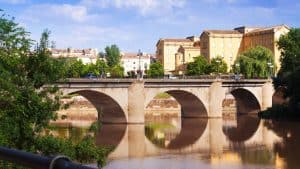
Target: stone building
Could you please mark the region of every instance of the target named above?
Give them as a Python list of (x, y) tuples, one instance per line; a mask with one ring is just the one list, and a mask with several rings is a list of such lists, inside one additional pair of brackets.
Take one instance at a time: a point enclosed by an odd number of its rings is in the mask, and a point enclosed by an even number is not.
[(156, 56), (159, 61), (163, 64), (165, 74), (174, 73), (177, 69), (182, 69), (185, 64), (189, 62), (193, 61), (193, 57), (200, 55), (199, 38), (193, 37), (188, 37), (184, 39), (161, 39), (157, 42), (156, 47), (157, 47)]
[(248, 49), (259, 45), (267, 48), (271, 50), (274, 56), (275, 63), (278, 71), (280, 64), (280, 52), (276, 44), (276, 43), (281, 35), (285, 34), (289, 31), (289, 27), (285, 25), (277, 25), (279, 26), (266, 27), (262, 28), (254, 27), (239, 27), (232, 30), (204, 30), (199, 38), (195, 37), (188, 37), (185, 39), (161, 39), (156, 43), (157, 51), (157, 57), (161, 62), (164, 65), (165, 73), (178, 73), (178, 70), (185, 70), (185, 63), (192, 62), (194, 57), (200, 55), (200, 54), (206, 57), (209, 61), (217, 56), (222, 56), (230, 69), (234, 62), (237, 57), (243, 52)]
[(75, 49), (71, 48), (63, 49), (56, 49), (50, 48), (51, 56), (55, 58), (63, 57), (68, 58), (76, 58), (77, 60), (81, 60), (84, 64), (95, 63), (96, 63), (98, 56), (98, 50), (96, 49), (90, 49), (92, 48), (86, 49)]

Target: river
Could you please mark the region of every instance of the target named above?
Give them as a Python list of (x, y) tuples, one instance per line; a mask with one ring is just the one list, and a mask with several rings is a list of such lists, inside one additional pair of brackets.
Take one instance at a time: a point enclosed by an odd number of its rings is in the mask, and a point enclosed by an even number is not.
[(76, 140), (86, 134), (91, 134), (95, 135), (97, 145), (112, 145), (116, 148), (108, 155), (108, 162), (104, 169), (192, 169), (196, 168), (211, 169), (262, 169), (294, 169), (299, 168), (300, 164), (299, 156), (300, 152), (299, 140), (300, 122), (287, 122), (269, 121), (261, 120), (254, 116), (243, 115), (235, 118), (223, 119), (187, 118), (169, 118), (149, 120), (143, 125), (126, 125), (104, 124), (97, 133), (87, 133), (82, 129), (60, 130), (60, 135), (66, 135)]
[[(165, 98), (154, 99), (147, 107), (145, 114), (145, 124), (135, 125), (113, 124), (103, 124), (101, 128), (96, 132), (88, 132), (87, 129), (76, 127), (55, 130), (52, 134), (62, 137), (68, 137), (75, 141), (79, 140), (88, 134), (94, 136), (96, 144), (100, 146), (106, 145), (115, 147), (108, 157), (108, 162), (104, 169), (192, 169), (196, 168), (211, 169), (298, 169), (300, 165), (300, 134), (300, 122), (296, 121), (280, 121), (262, 120), (258, 119), (256, 115), (237, 115), (238, 110), (235, 99), (229, 95), (223, 102), (223, 118), (181, 118), (181, 109), (178, 103), (173, 99), (163, 99)], [(74, 126), (84, 126), (94, 121), (97, 117), (97, 111), (91, 104), (81, 98), (69, 110), (69, 112), (61, 112), (66, 115), (68, 122)], [(64, 123), (66, 119), (61, 121)]]

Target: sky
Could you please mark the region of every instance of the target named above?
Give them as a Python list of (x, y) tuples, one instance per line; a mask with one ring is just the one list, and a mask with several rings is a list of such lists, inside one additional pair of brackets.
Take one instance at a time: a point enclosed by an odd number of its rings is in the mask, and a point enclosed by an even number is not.
[(55, 42), (57, 48), (97, 48), (102, 52), (107, 45), (117, 44), (122, 52), (136, 52), (140, 49), (142, 52), (151, 53), (155, 53), (157, 41), (161, 38), (184, 38), (190, 36), (200, 36), (203, 30), (208, 29), (231, 29), (241, 26), (259, 26), (261, 27), (285, 24), (291, 27), (300, 27), (300, 0), (46, 0), (0, 0), (0, 8), (8, 15), (15, 17), (15, 21), (31, 33), (31, 38), (38, 41), (43, 30), (47, 29), (51, 31), (50, 40)]

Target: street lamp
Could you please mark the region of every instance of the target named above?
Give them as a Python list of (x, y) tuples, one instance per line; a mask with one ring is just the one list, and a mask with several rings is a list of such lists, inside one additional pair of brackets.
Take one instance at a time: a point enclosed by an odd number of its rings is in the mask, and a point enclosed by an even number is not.
[(269, 70), (268, 69), (269, 74), (269, 78), (271, 78), (272, 74), (272, 69), (274, 66), (273, 65), (270, 61), (268, 62), (267, 63)]
[(142, 78), (141, 69), (141, 56), (142, 54), (140, 48), (138, 51), (139, 65), (139, 70), (137, 78), (140, 79)]
[(238, 63), (235, 64), (236, 74), (235, 79), (238, 80), (239, 78), (239, 74), (240, 64)]
[(217, 75), (219, 75), (219, 63), (221, 62), (219, 58), (216, 59), (217, 65)]
[(144, 63), (144, 69), (145, 75), (147, 70), (148, 64), (147, 63)]
[(101, 73), (100, 78), (103, 78), (104, 76), (104, 68), (102, 64), (101, 67)]
[(184, 65), (185, 63), (185, 57), (183, 55), (182, 60), (182, 77), (184, 80), (185, 76), (185, 71), (184, 73), (185, 69)]

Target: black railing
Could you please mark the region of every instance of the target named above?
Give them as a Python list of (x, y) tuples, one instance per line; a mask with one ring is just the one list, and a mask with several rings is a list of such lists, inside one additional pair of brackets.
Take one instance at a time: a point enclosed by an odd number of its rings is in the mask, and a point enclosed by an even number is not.
[(64, 156), (46, 157), (26, 152), (12, 149), (9, 149), (4, 147), (0, 147), (0, 160), (7, 161), (21, 166), (28, 167), (34, 169), (93, 169), (93, 168), (81, 165), (74, 163)]

